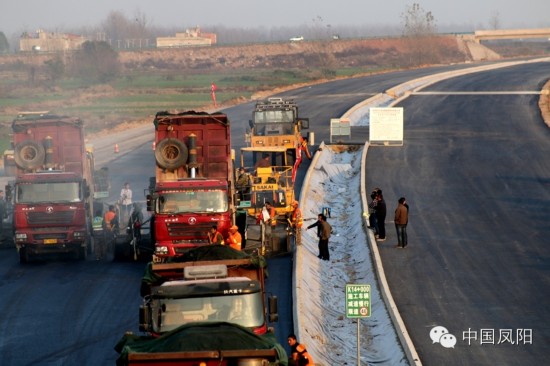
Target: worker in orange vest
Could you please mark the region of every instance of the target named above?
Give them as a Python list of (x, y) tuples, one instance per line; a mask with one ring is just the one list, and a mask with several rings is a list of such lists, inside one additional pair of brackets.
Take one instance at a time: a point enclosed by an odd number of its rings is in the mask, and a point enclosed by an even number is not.
[(290, 347), (291, 351), (291, 358), (296, 366), (314, 366), (314, 362), (311, 356), (308, 352), (305, 345), (298, 342), (296, 337), (293, 333), (288, 336), (288, 343)]
[(229, 234), (227, 240), (227, 242), (231, 248), (235, 249), (240, 251), (242, 247), (242, 237), (238, 230), (238, 226), (234, 225), (229, 229)]
[(214, 224), (208, 233), (208, 236), (210, 244), (217, 244), (224, 245), (224, 242), (222, 234), (219, 232), (216, 225), (215, 226)]
[(291, 204), (292, 210), (290, 218), (291, 218), (291, 225), (293, 228), (300, 229), (303, 225), (303, 220), (300, 208), (297, 206), (299, 206), (299, 202), (294, 200)]
[(290, 229), (295, 236), (295, 241), (296, 245), (301, 245), (301, 228), (303, 225), (303, 219), (301, 211), (299, 207), (298, 201), (294, 201), (291, 203), (292, 211), (289, 220), (290, 225)]
[(265, 230), (265, 239), (268, 243), (272, 243), (272, 234), (275, 227), (277, 223), (277, 217), (276, 210), (270, 202), (266, 202), (262, 210), (257, 217), (257, 224), (262, 224), (263, 230)]

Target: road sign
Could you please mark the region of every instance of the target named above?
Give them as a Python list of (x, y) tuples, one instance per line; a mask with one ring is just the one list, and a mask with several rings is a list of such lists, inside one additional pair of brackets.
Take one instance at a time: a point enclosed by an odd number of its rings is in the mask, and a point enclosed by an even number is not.
[(371, 313), (371, 303), (370, 284), (346, 284), (346, 318), (361, 318), (370, 317)]
[(403, 128), (404, 124), (403, 119), (403, 107), (388, 107), (386, 108), (369, 108), (369, 143), (373, 145), (380, 145), (403, 146)]
[(333, 137), (340, 137), (344, 136), (348, 137), (348, 141), (351, 137), (350, 120), (346, 118), (332, 118), (330, 121), (330, 142), (333, 143)]

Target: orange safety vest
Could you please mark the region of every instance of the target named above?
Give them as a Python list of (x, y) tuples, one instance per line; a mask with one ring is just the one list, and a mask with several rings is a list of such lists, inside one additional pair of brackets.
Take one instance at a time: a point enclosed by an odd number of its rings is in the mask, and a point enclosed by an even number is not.
[(209, 233), (209, 237), (211, 244), (219, 244), (224, 245), (224, 242), (222, 234), (218, 231), (216, 231), (213, 235)]
[[(269, 221), (268, 221), (271, 226), (276, 226), (277, 222), (277, 216), (275, 208), (272, 205), (271, 208), (269, 210)], [(257, 218), (256, 223), (259, 224), (260, 222), (264, 222), (264, 219), (263, 214), (261, 211), (257, 216)]]
[(238, 231), (233, 234), (229, 233), (227, 241), (232, 248), (237, 250), (241, 250), (242, 246), (242, 238), (241, 234)]
[(271, 226), (275, 226), (277, 223), (277, 216), (275, 208), (272, 205), (269, 211), (270, 218), (269, 223), (270, 221)]
[(301, 212), (299, 208), (297, 206), (294, 211), (292, 213), (292, 224), (297, 228), (301, 228), (303, 224), (303, 220)]
[(113, 226), (112, 221), (115, 217), (116, 215), (116, 213), (112, 211), (107, 211), (104, 216), (104, 225), (106, 229), (111, 230), (112, 230)]

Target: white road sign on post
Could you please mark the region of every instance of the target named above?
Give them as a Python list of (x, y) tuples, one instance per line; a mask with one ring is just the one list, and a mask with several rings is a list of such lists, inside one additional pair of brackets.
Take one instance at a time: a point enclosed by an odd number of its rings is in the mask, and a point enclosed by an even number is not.
[(370, 108), (369, 113), (369, 143), (372, 145), (399, 146), (403, 146), (403, 108), (399, 107), (393, 107), (391, 108)]
[(335, 142), (342, 141), (337, 139), (346, 136), (349, 140), (351, 137), (351, 133), (350, 120), (346, 118), (332, 118), (330, 121), (330, 142), (333, 143), (333, 137)]

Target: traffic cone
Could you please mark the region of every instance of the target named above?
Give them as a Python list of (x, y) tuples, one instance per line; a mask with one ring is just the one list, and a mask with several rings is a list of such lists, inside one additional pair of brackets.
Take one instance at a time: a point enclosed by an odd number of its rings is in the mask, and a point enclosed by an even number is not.
[(118, 144), (115, 144), (114, 149), (114, 153), (119, 153), (119, 148)]

